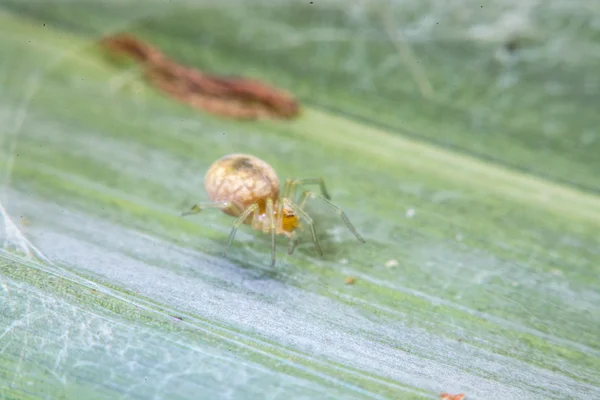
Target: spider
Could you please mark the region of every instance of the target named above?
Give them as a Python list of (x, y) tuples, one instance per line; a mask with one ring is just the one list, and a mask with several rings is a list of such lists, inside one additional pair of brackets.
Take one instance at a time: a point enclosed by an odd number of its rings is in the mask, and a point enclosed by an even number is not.
[[(212, 202), (195, 204), (189, 211), (182, 213), (182, 216), (193, 215), (210, 208), (216, 208), (233, 217), (237, 217), (233, 225), (224, 254), (226, 255), (234, 239), (237, 229), (243, 224), (248, 224), (254, 229), (271, 235), (271, 265), (275, 265), (276, 235), (281, 234), (289, 239), (288, 253), (292, 255), (297, 243), (296, 232), (301, 220), (308, 226), (317, 252), (322, 256), (323, 252), (318, 241), (312, 218), (303, 210), (308, 199), (320, 199), (337, 213), (360, 242), (366, 242), (355, 229), (342, 209), (333, 203), (322, 178), (296, 179), (286, 179), (282, 194), (280, 196), (280, 182), (273, 168), (263, 160), (248, 154), (230, 154), (219, 159), (210, 166), (205, 177), (205, 188)], [(306, 190), (303, 194), (299, 203), (295, 202), (298, 185), (319, 184), (320, 195)]]

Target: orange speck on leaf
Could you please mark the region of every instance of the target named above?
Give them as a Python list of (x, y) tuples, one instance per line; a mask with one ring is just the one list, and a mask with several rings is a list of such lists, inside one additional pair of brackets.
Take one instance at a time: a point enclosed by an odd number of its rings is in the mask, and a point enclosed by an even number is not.
[(441, 400), (462, 400), (465, 398), (465, 394), (461, 393), (462, 394), (452, 394), (444, 392), (440, 394), (440, 396)]

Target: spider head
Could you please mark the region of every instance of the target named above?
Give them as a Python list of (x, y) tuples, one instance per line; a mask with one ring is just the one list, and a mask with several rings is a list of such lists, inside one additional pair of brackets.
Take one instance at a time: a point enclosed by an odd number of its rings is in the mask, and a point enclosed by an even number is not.
[(281, 220), (281, 226), (283, 231), (291, 233), (293, 231), (298, 227), (299, 223), (299, 219), (296, 213), (292, 209), (287, 207), (283, 207), (282, 211)]

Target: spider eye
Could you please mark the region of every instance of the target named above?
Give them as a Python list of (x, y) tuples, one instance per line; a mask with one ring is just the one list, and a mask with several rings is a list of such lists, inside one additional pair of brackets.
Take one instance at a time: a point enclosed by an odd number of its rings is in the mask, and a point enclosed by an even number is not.
[(284, 213), (284, 218), (291, 218), (295, 217), (295, 213), (293, 211), (285, 210)]

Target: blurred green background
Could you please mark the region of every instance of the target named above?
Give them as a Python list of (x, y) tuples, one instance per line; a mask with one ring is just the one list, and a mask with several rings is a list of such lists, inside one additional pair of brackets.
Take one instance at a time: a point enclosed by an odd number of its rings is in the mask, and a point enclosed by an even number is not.
[[(0, 399), (219, 399), (434, 399), (442, 392), (464, 392), (469, 399), (600, 399), (600, 112), (599, 44), (600, 40), (600, 3), (589, 1), (356, 1), (169, 1), (146, 0), (34, 1), (0, 0), (0, 395)], [(215, 210), (184, 219), (178, 215), (196, 202), (205, 200), (203, 174), (215, 159), (232, 152), (250, 153), (269, 162), (282, 178), (323, 176), (335, 202), (343, 208), (368, 243), (360, 245), (331, 210), (317, 201), (309, 205), (326, 255), (318, 257), (306, 232), (294, 256), (287, 256), (285, 239), (279, 239), (278, 265), (270, 267), (269, 237), (245, 227), (240, 230), (228, 257), (221, 257), (233, 219)], [(289, 90), (301, 100), (304, 113), (295, 121), (236, 122), (189, 108), (162, 95), (145, 82), (137, 65), (113, 63), (95, 44), (102, 36), (123, 31), (133, 33), (182, 63), (216, 74), (253, 77)]]

